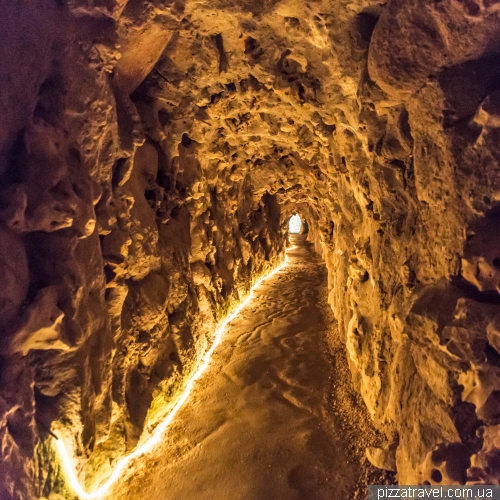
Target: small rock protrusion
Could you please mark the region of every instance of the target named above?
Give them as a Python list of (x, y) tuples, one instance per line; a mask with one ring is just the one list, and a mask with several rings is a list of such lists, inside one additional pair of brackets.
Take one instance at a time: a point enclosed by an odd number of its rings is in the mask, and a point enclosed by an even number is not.
[(397, 443), (393, 443), (391, 444), (387, 444), (383, 447), (369, 447), (365, 449), (366, 456), (372, 465), (377, 468), (390, 471), (397, 471), (396, 462), (396, 455)]

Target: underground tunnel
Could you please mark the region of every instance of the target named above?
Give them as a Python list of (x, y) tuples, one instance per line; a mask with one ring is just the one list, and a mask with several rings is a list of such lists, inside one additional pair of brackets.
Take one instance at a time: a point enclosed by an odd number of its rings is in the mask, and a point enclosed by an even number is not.
[(148, 499), (153, 495), (160, 500), (365, 499), (368, 484), (498, 484), (500, 479), (500, 8), (499, 0), (15, 0), (0, 0), (0, 347), (0, 499), (5, 500)]

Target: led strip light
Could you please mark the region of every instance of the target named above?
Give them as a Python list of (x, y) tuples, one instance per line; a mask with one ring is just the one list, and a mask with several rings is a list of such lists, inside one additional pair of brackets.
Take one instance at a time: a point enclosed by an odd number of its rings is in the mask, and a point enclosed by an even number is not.
[(61, 438), (56, 439), (57, 449), (68, 483), (79, 498), (83, 500), (92, 500), (103, 496), (120, 477), (126, 466), (130, 461), (152, 450), (154, 446), (161, 442), (162, 436), (174, 418), (177, 413), (188, 399), (195, 383), (207, 369), (212, 355), (221, 341), (228, 324), (236, 318), (252, 299), (255, 289), (259, 287), (261, 283), (275, 275), (287, 265), (287, 260), (285, 256), (285, 261), (271, 272), (257, 280), (245, 300), (240, 303), (233, 312), (229, 315), (218, 325), (213, 343), (208, 351), (203, 355), (201, 364), (189, 380), (184, 390), (174, 406), (165, 419), (156, 426), (150, 437), (130, 454), (118, 460), (109, 478), (96, 490), (90, 493), (86, 492), (80, 483), (67, 447)]

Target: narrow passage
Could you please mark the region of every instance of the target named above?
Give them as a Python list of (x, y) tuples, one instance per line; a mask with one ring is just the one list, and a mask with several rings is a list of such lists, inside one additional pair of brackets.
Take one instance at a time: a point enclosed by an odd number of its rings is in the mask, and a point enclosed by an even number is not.
[(296, 246), (288, 251), (288, 266), (257, 289), (256, 297), (228, 327), (223, 342), (213, 356), (211, 364), (186, 405), (178, 414), (165, 436), (164, 442), (150, 454), (137, 461), (109, 495), (112, 500), (279, 500), (308, 499), (348, 500), (365, 497), (366, 483), (384, 482), (383, 473), (371, 467), (364, 457), (364, 447), (376, 444), (377, 437), (359, 397), (353, 390), (344, 347), (338, 337), (327, 301), (325, 266), (302, 236), (291, 237)]

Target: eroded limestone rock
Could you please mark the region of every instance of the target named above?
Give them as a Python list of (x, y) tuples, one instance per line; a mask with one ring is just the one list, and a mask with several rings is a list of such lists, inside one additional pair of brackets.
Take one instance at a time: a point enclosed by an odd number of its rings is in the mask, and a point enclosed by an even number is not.
[(57, 290), (53, 287), (47, 287), (39, 292), (33, 303), (28, 308), (25, 314), (25, 318), (24, 323), (21, 327), (14, 335), (10, 341), (10, 345), (7, 352), (10, 356), (17, 352), (26, 356), (30, 350), (68, 350), (70, 347), (63, 337), (61, 331), (64, 314), (57, 306)]

